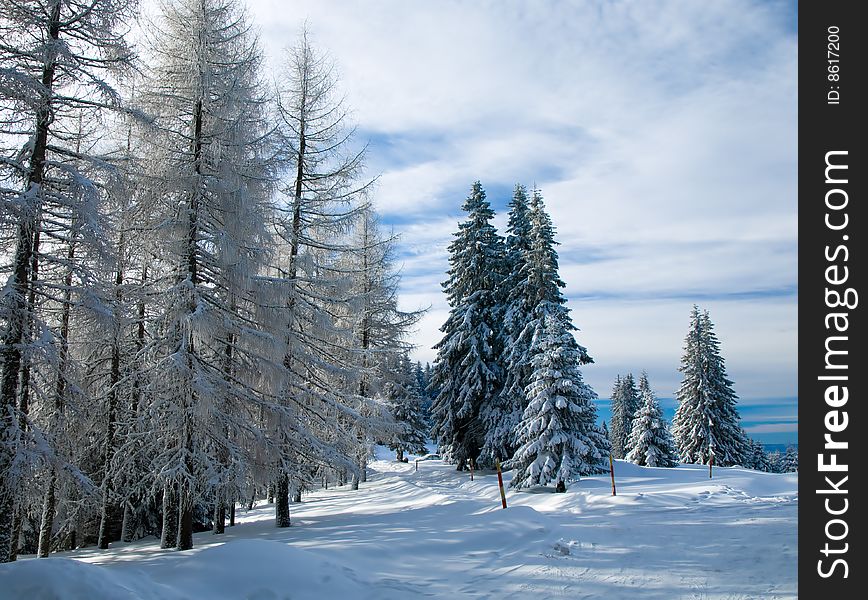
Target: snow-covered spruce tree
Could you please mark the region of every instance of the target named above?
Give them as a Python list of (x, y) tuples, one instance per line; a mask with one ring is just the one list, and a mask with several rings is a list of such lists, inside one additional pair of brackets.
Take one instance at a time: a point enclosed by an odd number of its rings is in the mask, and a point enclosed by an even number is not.
[(744, 458), (742, 464), (744, 467), (759, 471), (768, 472), (772, 472), (772, 465), (762, 443), (756, 440), (749, 438), (745, 435), (747, 444)]
[(632, 419), (641, 404), (640, 393), (637, 389), (632, 373), (628, 373), (624, 378), (617, 376), (612, 394), (611, 403), (612, 413), (609, 436), (612, 446), (613, 457), (623, 459), (629, 450), (628, 440), (632, 430)]
[[(151, 27), (151, 58), (142, 87), (142, 103), (155, 120), (149, 135), (147, 175), (163, 220), (155, 232), (161, 241), (161, 263), (172, 268), (162, 274), (159, 323), (152, 346), (152, 377), (149, 383), (149, 428), (154, 444), (150, 465), (164, 487), (164, 545), (175, 544), (179, 550), (191, 549), (194, 512), (205, 497), (221, 497), (230, 481), (241, 477), (236, 472), (249, 464), (243, 445), (230, 432), (244, 431), (255, 434), (247, 424), (264, 405), (254, 383), (265, 361), (246, 340), (257, 327), (252, 320), (256, 302), (252, 280), (266, 262), (270, 243), (265, 227), (272, 181), (266, 143), (265, 98), (257, 76), (261, 58), (244, 12), (234, 0), (176, 0), (164, 4), (161, 19)], [(176, 510), (178, 527), (176, 541), (170, 532)]]
[(786, 450), (781, 460), (781, 472), (798, 472), (798, 450), (796, 446), (791, 445), (786, 448)]
[(595, 393), (583, 380), (578, 366), (583, 355), (571, 331), (572, 325), (564, 319), (566, 312), (551, 312), (546, 314), (533, 340), (531, 365), (533, 369), (531, 381), (526, 390), (529, 402), (517, 431), (518, 448), (513, 458), (506, 463), (506, 468), (515, 470), (510, 487), (518, 489), (576, 479), (581, 475), (605, 472), (609, 444), (596, 424)]
[[(622, 382), (624, 389), (624, 403), (626, 406), (626, 414), (630, 415), (630, 420), (627, 427), (627, 434), (633, 429), (633, 416), (642, 404), (642, 390), (641, 386), (636, 388), (636, 379), (632, 373), (627, 373)], [(645, 380), (645, 389), (649, 390), (647, 377)]]
[[(506, 346), (504, 350), (506, 367), (511, 374), (511, 388), (485, 411), (486, 445), (483, 454), (488, 463), (518, 446), (516, 415), (519, 423), (527, 405), (526, 388), (530, 379), (533, 339), (543, 329), (543, 320), (550, 314), (556, 314), (570, 331), (575, 331), (561, 290), (565, 285), (558, 275), (558, 256), (555, 249), (554, 228), (546, 211), (541, 193), (534, 189), (530, 202), (525, 206), (523, 188), (517, 188), (513, 201), (513, 249), (520, 258), (515, 257), (517, 273), (512, 272), (508, 278), (513, 282), (508, 290)], [(593, 362), (584, 347), (576, 345), (579, 365)]]
[(441, 329), (443, 337), (434, 347), (438, 350), (430, 386), (439, 392), (432, 405), (432, 433), (444, 458), (464, 470), (468, 460), (477, 461), (485, 439), (483, 411), (500, 393), (502, 372), (499, 362), (500, 350), (500, 316), (499, 293), (502, 277), (503, 242), (491, 221), (495, 215), (478, 180), (473, 186), (462, 208), (468, 214), (449, 246), (450, 260), (449, 278), (443, 285), (450, 307), (449, 317)]
[(596, 409), (592, 401), (597, 396), (582, 380), (579, 366), (593, 362), (586, 349), (578, 344), (572, 332), (578, 330), (573, 324), (561, 290), (565, 285), (558, 275), (558, 256), (555, 250), (554, 229), (540, 193), (535, 189), (529, 207), (530, 241), (524, 267), (528, 290), (531, 294), (531, 314), (525, 326), (531, 342), (528, 351), (532, 372), (531, 381), (524, 391), (527, 403), (515, 435), (516, 453), (508, 464), (517, 469), (513, 482), (516, 488), (600, 471), (609, 452), (609, 443), (596, 424)]
[(531, 371), (529, 350), (533, 329), (528, 327), (540, 290), (531, 288), (532, 283), (527, 264), (531, 251), (531, 231), (530, 212), (526, 187), (517, 183), (510, 205), (503, 268), (504, 277), (500, 286), (499, 301), (502, 305), (501, 327), (497, 331), (501, 338), (503, 375), (504, 380), (501, 392), (484, 407), (483, 416), (485, 439), (480, 458), (480, 463), (491, 466), (496, 460), (505, 461), (514, 453), (515, 432), (527, 403), (524, 390), (529, 383)]
[(425, 370), (422, 366), (421, 361), (417, 361), (413, 367), (413, 377), (414, 393), (420, 400), (420, 408), (423, 420), (426, 425), (422, 437), (427, 436), (427, 433), (430, 428), (430, 414), (431, 398), (427, 389), (429, 384)]
[(770, 472), (775, 473), (779, 473), (784, 472), (783, 467), (783, 456), (779, 450), (775, 450), (767, 453), (767, 457), (769, 464), (770, 468)]
[(640, 386), (642, 403), (633, 418), (631, 433), (627, 444), (628, 450), (625, 459), (639, 465), (657, 467), (672, 467), (677, 466), (677, 453), (674, 440), (666, 425), (660, 405), (652, 391), (647, 379), (647, 375), (643, 373), (640, 379)]
[(624, 405), (621, 400), (622, 386), (621, 374), (617, 374), (610, 397), (610, 408), (612, 415), (607, 435), (611, 445), (612, 454), (614, 458), (622, 458), (625, 454), (624, 448), (629, 434), (625, 426), (625, 414)]
[(727, 377), (717, 338), (707, 311), (701, 313), (695, 304), (691, 312), (689, 329), (685, 342), (684, 353), (679, 370), (683, 373), (683, 379), (675, 396), (679, 403), (673, 422), (672, 430), (679, 452), (681, 462), (707, 464), (713, 454), (714, 464), (722, 466), (738, 465), (743, 461), (747, 442), (740, 426), (736, 403), (737, 397), (732, 388), (733, 383)]
[(426, 413), (429, 424), (429, 438), (434, 438), (431, 434), (431, 428), (433, 425), (433, 403), (439, 393), (439, 388), (433, 384), (433, 368), (429, 362), (426, 362), (424, 369), (424, 379), (425, 385), (424, 389), (426, 401), (425, 402)]
[(422, 401), (409, 358), (404, 354), (397, 357), (391, 372), (392, 376), (384, 384), (382, 393), (389, 407), (391, 413), (400, 428), (396, 437), (388, 446), (395, 451), (397, 460), (403, 460), (405, 450), (417, 454), (424, 454), (427, 428), (422, 408)]
[[(29, 440), (40, 437), (29, 422), (31, 383), (28, 379), (29, 357), (50, 337), (34, 301), (45, 290), (37, 275), (48, 230), (68, 240), (73, 222), (86, 234), (91, 230), (99, 242), (95, 229), (94, 198), (98, 188), (93, 183), (106, 163), (93, 155), (88, 145), (82, 145), (76, 122), (119, 107), (119, 96), (107, 81), (106, 73), (126, 69), (132, 58), (124, 39), (126, 24), (132, 19), (135, 3), (127, 0), (80, 2), (53, 0), (26, 2), (2, 0), (0, 6), (0, 126), (3, 132), (0, 141), (0, 242), (4, 247), (2, 271), (6, 276), (0, 303), (0, 489), (0, 563), (15, 559), (18, 541), (12, 536), (16, 521), (16, 498), (26, 461), (22, 450)], [(50, 448), (43, 444), (33, 456), (53, 454)], [(88, 235), (82, 235), (80, 242), (87, 243)]]

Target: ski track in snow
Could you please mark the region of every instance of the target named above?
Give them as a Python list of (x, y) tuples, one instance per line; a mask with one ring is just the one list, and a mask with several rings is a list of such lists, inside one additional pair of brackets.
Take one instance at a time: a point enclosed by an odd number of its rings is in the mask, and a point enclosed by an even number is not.
[(423, 598), (567, 598), (729, 600), (797, 598), (797, 477), (793, 474), (766, 474), (735, 468), (717, 468), (710, 480), (705, 467), (683, 465), (674, 469), (652, 469), (616, 461), (617, 495), (613, 498), (608, 474), (581, 479), (562, 495), (545, 490), (507, 493), (509, 509), (501, 510), (496, 474), (476, 471), (474, 478), (439, 461), (433, 461), (398, 463), (381, 447), (377, 461), (371, 462), (369, 479), (356, 492), (345, 486), (309, 493), (301, 504), (291, 504), (292, 528), (274, 529), (272, 504), (238, 511), (237, 525), (222, 535), (196, 533), (194, 550), (182, 553), (159, 549), (159, 541), (152, 538), (128, 544), (115, 543), (108, 552), (90, 548), (58, 554), (48, 560), (25, 559), (0, 567), (0, 598), (128, 598), (132, 600), (230, 599), (271, 600), (318, 598), (400, 599)]

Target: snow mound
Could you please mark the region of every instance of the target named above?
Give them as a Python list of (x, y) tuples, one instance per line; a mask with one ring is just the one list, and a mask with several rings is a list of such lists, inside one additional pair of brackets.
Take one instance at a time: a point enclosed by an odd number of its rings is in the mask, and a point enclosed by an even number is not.
[(104, 568), (76, 560), (63, 558), (26, 560), (0, 565), (0, 599), (87, 600), (85, 599), (108, 598), (120, 600), (149, 600), (158, 598), (168, 600), (185, 598), (185, 596), (140, 577), (129, 577)]
[(133, 600), (188, 600), (194, 598), (245, 600), (299, 600), (327, 598), (364, 597), (365, 584), (353, 578), (354, 573), (345, 567), (340, 567), (322, 558), (314, 552), (292, 547), (280, 542), (251, 539), (239, 539), (186, 556), (146, 573), (135, 569), (111, 569), (70, 559), (27, 560), (0, 566), (0, 599), (88, 600), (92, 599)]

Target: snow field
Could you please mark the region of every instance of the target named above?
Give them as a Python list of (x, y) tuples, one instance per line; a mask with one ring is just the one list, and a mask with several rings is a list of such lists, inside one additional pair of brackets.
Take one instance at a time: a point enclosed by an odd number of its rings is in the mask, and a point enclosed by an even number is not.
[[(293, 527), (280, 530), (273, 528), (273, 505), (261, 505), (248, 512), (239, 510), (237, 525), (221, 536), (197, 533), (193, 552), (160, 551), (158, 540), (148, 539), (130, 544), (115, 543), (108, 552), (88, 548), (43, 559), (24, 559), (0, 567), (0, 598), (113, 599), (248, 599), (252, 600), (334, 598), (384, 599), (443, 598), (773, 599), (796, 598), (796, 557), (797, 479), (795, 474), (770, 474), (735, 468), (717, 468), (709, 481), (707, 467), (686, 465), (673, 469), (641, 467), (620, 461), (615, 463), (618, 496), (612, 497), (608, 473), (572, 483), (565, 495), (542, 490), (507, 492), (508, 510), (501, 509), (496, 473), (460, 473), (439, 461), (422, 461), (416, 473), (412, 454), (409, 463), (396, 463), (384, 448), (371, 464), (369, 480), (354, 492), (347, 486), (315, 491), (291, 507)], [(506, 486), (512, 473), (503, 473)]]

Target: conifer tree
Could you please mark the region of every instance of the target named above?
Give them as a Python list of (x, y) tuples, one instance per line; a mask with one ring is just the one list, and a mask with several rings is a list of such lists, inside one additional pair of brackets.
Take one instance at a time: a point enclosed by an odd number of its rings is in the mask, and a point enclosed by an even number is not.
[[(33, 440), (43, 437), (29, 416), (36, 378), (31, 378), (31, 356), (42, 352), (61, 327), (48, 324), (38, 305), (41, 299), (69, 306), (65, 276), (44, 286), (45, 264), (52, 250), (62, 250), (51, 262), (63, 272), (69, 267), (81, 274), (78, 260), (67, 262), (62, 251), (83, 245), (101, 251), (99, 202), (109, 163), (93, 152), (80, 124), (122, 107), (120, 95), (110, 82), (132, 65), (132, 54), (124, 35), (135, 11), (135, 2), (124, 0), (81, 2), (47, 0), (28, 2), (1, 0), (0, 5), (0, 169), (0, 272), (6, 274), (0, 290), (0, 562), (14, 561), (18, 546), (16, 531), (22, 515), (17, 503), (23, 483), (19, 478), (31, 468), (35, 457), (62, 465), (66, 452), (54, 453), (52, 436), (47, 436), (47, 444), (32, 444)], [(52, 366), (55, 391), (70, 371)], [(49, 421), (56, 422), (58, 404), (47, 401), (45, 408)], [(46, 389), (46, 396), (63, 397)], [(59, 347), (68, 342), (57, 337)]]
[(504, 379), (502, 390), (484, 409), (483, 416), (485, 432), (485, 440), (480, 459), (483, 464), (493, 465), (496, 460), (506, 460), (514, 452), (515, 432), (527, 403), (524, 390), (529, 383), (531, 371), (529, 350), (533, 329), (526, 326), (532, 317), (539, 291), (532, 289), (527, 262), (530, 256), (531, 228), (527, 190), (523, 185), (517, 184), (510, 204), (503, 268), (504, 276), (498, 296), (502, 313), (498, 333), (501, 338)]
[(524, 391), (525, 408), (514, 436), (515, 455), (507, 464), (516, 470), (512, 485), (517, 488), (557, 481), (566, 481), (579, 475), (603, 471), (610, 445), (596, 424), (595, 392), (582, 380), (579, 366), (593, 361), (585, 348), (578, 343), (573, 334), (577, 329), (573, 324), (561, 290), (565, 285), (558, 274), (558, 256), (555, 249), (554, 228), (539, 191), (535, 189), (528, 208), (529, 229), (521, 280), (525, 290), (524, 302), (529, 311), (522, 330), (515, 339), (530, 341), (522, 359), (518, 354), (523, 351), (520, 341), (515, 344), (514, 365), (527, 364), (530, 368), (530, 380)]
[[(483, 453), (484, 462), (490, 464), (496, 459), (510, 456), (519, 443), (516, 438), (518, 425), (529, 402), (525, 392), (532, 372), (531, 362), (534, 354), (532, 347), (534, 337), (544, 328), (544, 319), (549, 315), (555, 315), (568, 331), (575, 331), (562, 291), (565, 285), (559, 275), (554, 228), (539, 190), (534, 190), (528, 204), (523, 186), (517, 186), (511, 205), (510, 221), (512, 241), (508, 248), (508, 273), (504, 286), (508, 301), (504, 314), (505, 328), (502, 328), (504, 341), (503, 357), (509, 386), (484, 410), (485, 442)], [(580, 365), (594, 362), (583, 346), (576, 344), (577, 359)]]
[(640, 405), (640, 393), (636, 386), (632, 373), (628, 373), (625, 377), (617, 376), (613, 389), (611, 401), (612, 418), (609, 436), (612, 446), (614, 458), (624, 458), (629, 449), (628, 441), (632, 428), (632, 419)]
[(685, 342), (684, 353), (679, 370), (683, 373), (683, 379), (675, 396), (679, 403), (673, 422), (673, 432), (682, 462), (708, 464), (713, 453), (714, 464), (724, 466), (738, 465), (743, 461), (747, 442), (739, 423), (739, 417), (736, 406), (737, 397), (732, 388), (733, 382), (727, 378), (724, 361), (720, 353), (720, 346), (707, 311), (701, 313), (695, 304), (691, 312), (689, 329)]
[(459, 229), (449, 247), (450, 259), (449, 279), (443, 284), (450, 307), (449, 317), (442, 327), (443, 337), (435, 346), (438, 352), (430, 385), (439, 392), (432, 405), (433, 434), (445, 459), (457, 464), (459, 470), (464, 469), (468, 460), (477, 461), (485, 439), (482, 411), (500, 393), (502, 372), (499, 362), (500, 351), (498, 290), (501, 283), (503, 242), (491, 221), (495, 215), (478, 180), (473, 186), (463, 206), (468, 218), (459, 225)]
[(426, 369), (422, 367), (421, 361), (417, 361), (413, 368), (414, 388), (414, 392), (420, 400), (420, 407), (423, 421), (425, 424), (424, 435), (426, 438), (431, 425), (431, 400), (432, 396), (428, 390), (429, 382)]
[(167, 534), (165, 541), (181, 550), (192, 548), (193, 518), (200, 497), (221, 494), (252, 460), (228, 460), (245, 455), (246, 448), (227, 432), (250, 431), (246, 424), (268, 404), (255, 387), (261, 369), (273, 358), (257, 352), (258, 337), (251, 325), (258, 301), (253, 278), (267, 262), (270, 239), (265, 227), (273, 181), (266, 144), (269, 128), (265, 121), (266, 101), (258, 76), (261, 57), (243, 9), (233, 0), (178, 0), (163, 5), (164, 13), (154, 34), (151, 60), (141, 101), (153, 115), (155, 131), (150, 131), (148, 178), (163, 220), (155, 234), (161, 239), (161, 262), (170, 268), (161, 275), (160, 334), (152, 347), (157, 376), (151, 383), (154, 439), (165, 445), (152, 456), (151, 470), (164, 475), (164, 521), (172, 524), (177, 510), (178, 533), (175, 541)]
[(422, 398), (419, 394), (419, 389), (416, 384), (415, 371), (405, 353), (398, 359), (392, 370), (390, 380), (385, 383), (383, 393), (392, 415), (399, 426), (399, 430), (395, 438), (388, 446), (395, 451), (397, 460), (402, 460), (405, 451), (421, 454), (425, 452), (425, 436), (427, 428), (422, 407)]
[(798, 472), (798, 450), (796, 446), (791, 445), (786, 448), (786, 450), (781, 460), (781, 468), (782, 472)]
[(779, 473), (783, 472), (783, 456), (779, 450), (775, 450), (767, 453), (767, 458), (769, 465), (769, 471), (773, 473)]
[[(398, 309), (398, 292), (399, 274), (393, 266), (393, 255), (396, 236), (383, 236), (376, 214), (370, 208), (362, 211), (355, 228), (352, 247), (345, 263), (348, 284), (347, 320), (351, 326), (352, 339), (347, 345), (351, 353), (348, 361), (353, 365), (351, 383), (360, 414), (377, 416), (380, 411), (372, 410), (371, 399), (378, 396), (384, 399), (394, 416), (394, 403), (406, 404), (413, 393), (414, 380), (411, 365), (406, 354), (412, 347), (403, 339), (422, 315), (421, 311), (408, 312)], [(388, 431), (376, 430), (378, 419), (358, 421), (353, 427), (360, 443), (356, 451), (359, 475), (364, 479), (367, 459), (375, 439), (387, 439), (390, 435)], [(412, 444), (419, 435), (404, 434), (404, 438)], [(358, 485), (354, 474), (353, 487)], [(421, 426), (414, 421), (415, 428)]]
[[(369, 296), (363, 287), (372, 274), (363, 262), (377, 249), (376, 244), (358, 246), (343, 236), (360, 223), (368, 222), (366, 195), (372, 182), (362, 176), (366, 148), (353, 148), (353, 128), (337, 84), (335, 65), (312, 44), (305, 28), (292, 48), (288, 49), (277, 94), (277, 133), (287, 172), (275, 210), (275, 234), (278, 241), (274, 286), (278, 301), (276, 336), (280, 336), (282, 375), (273, 382), (280, 409), (268, 426), (277, 442), (269, 461), (270, 477), (276, 481), (275, 526), (289, 527), (289, 490), (312, 484), (310, 465), (299, 464), (302, 456), (323, 470), (354, 471), (359, 470), (367, 432), (360, 422), (369, 415), (379, 417), (382, 407), (372, 401), (375, 394), (364, 388), (371, 379), (366, 367), (355, 372), (369, 356), (372, 342), (371, 329), (365, 322), (370, 315)], [(371, 260), (369, 269), (383, 271)]]
[(506, 463), (506, 468), (515, 469), (510, 487), (520, 489), (557, 482), (566, 482), (584, 475), (604, 472), (609, 449), (608, 442), (596, 424), (595, 393), (583, 380), (578, 366), (583, 355), (570, 330), (571, 324), (563, 320), (566, 312), (551, 312), (543, 318), (541, 329), (534, 335), (531, 382), (526, 389), (528, 405), (523, 414), (517, 433), (519, 445), (514, 457)]
[(631, 432), (627, 446), (626, 460), (639, 465), (657, 467), (673, 467), (677, 465), (677, 453), (674, 441), (666, 425), (660, 405), (652, 391), (647, 379), (647, 375), (643, 373), (640, 379), (640, 387), (642, 399), (642, 403), (634, 415)]
[(766, 453), (762, 443), (756, 440), (748, 438), (745, 433), (747, 444), (746, 450), (742, 466), (759, 471), (768, 472), (772, 472), (772, 465), (769, 459), (769, 455)]
[(627, 438), (629, 431), (627, 431), (625, 423), (626, 419), (626, 410), (621, 397), (622, 389), (622, 382), (621, 375), (617, 374), (610, 397), (611, 417), (610, 426), (608, 432), (608, 436), (611, 446), (613, 458), (623, 458), (625, 454), (625, 449)]

